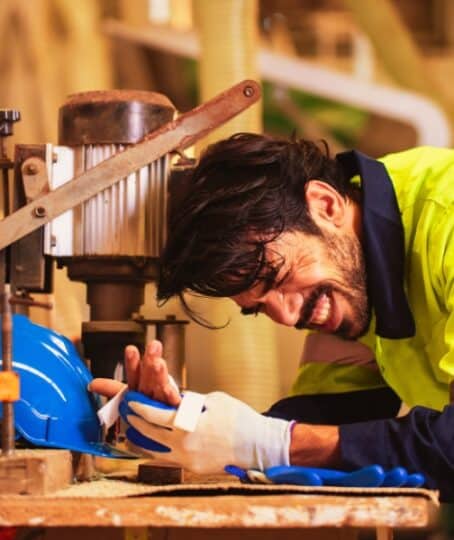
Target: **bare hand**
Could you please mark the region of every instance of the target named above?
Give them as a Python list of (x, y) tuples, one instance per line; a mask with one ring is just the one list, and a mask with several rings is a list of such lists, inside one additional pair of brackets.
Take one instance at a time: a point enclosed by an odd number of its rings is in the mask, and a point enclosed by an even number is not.
[[(128, 384), (129, 389), (138, 391), (150, 397), (168, 404), (176, 406), (180, 403), (181, 397), (178, 391), (169, 380), (169, 375), (166, 362), (162, 357), (162, 344), (159, 340), (154, 340), (147, 345), (142, 360), (138, 349), (134, 346), (130, 345), (125, 348), (125, 365)], [(90, 383), (89, 388), (92, 391), (107, 397), (112, 397), (116, 394), (125, 386), (122, 382), (111, 379), (103, 378), (96, 378)]]

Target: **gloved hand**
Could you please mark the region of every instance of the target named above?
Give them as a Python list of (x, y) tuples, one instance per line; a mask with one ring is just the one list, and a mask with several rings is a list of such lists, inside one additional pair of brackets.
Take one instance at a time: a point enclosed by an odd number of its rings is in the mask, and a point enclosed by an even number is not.
[(177, 416), (184, 412), (186, 394), (178, 408), (153, 400), (138, 392), (127, 392), (120, 407), (120, 412), (123, 418), (129, 425), (126, 435), (132, 449), (170, 464), (179, 466), (197, 473), (220, 473), (228, 463), (247, 469), (253, 468), (262, 469), (278, 465), (289, 465), (289, 454), (292, 422), (263, 416), (244, 403), (223, 392), (215, 392), (204, 395), (196, 394), (199, 398), (199, 406), (197, 422), (193, 432), (189, 432), (176, 427), (174, 423)]

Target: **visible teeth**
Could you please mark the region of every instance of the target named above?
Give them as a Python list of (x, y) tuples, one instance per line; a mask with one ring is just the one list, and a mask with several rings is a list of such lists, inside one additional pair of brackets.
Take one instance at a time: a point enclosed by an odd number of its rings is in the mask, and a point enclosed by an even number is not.
[(325, 294), (320, 296), (317, 302), (310, 320), (310, 323), (320, 325), (326, 323), (329, 317), (331, 309), (331, 301), (329, 297)]

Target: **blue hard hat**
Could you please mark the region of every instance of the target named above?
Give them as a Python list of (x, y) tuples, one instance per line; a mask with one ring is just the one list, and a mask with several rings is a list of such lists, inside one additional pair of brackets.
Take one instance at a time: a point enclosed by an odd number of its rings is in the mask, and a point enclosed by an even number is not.
[[(20, 399), (14, 403), (14, 416), (16, 432), (29, 442), (36, 446), (68, 449), (74, 451), (115, 458), (134, 457), (130, 454), (116, 449), (102, 441), (102, 428), (97, 415), (98, 399), (86, 389), (93, 377), (79, 356), (73, 344), (65, 337), (47, 328), (33, 323), (24, 315), (13, 315), (13, 337), (12, 346), (13, 368), (20, 376)], [(3, 411), (0, 402), (0, 420)]]

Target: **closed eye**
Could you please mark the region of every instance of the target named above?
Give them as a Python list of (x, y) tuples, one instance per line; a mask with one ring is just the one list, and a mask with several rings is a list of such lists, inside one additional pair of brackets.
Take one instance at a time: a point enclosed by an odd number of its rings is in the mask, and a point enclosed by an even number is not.
[(244, 315), (252, 315), (256, 316), (260, 313), (261, 305), (259, 304), (255, 305), (257, 306), (249, 307), (242, 307), (241, 310), (241, 314)]
[(275, 289), (277, 289), (284, 285), (285, 283), (289, 278), (292, 272), (288, 271), (282, 276), (282, 278), (277, 281), (276, 282), (273, 287)]

